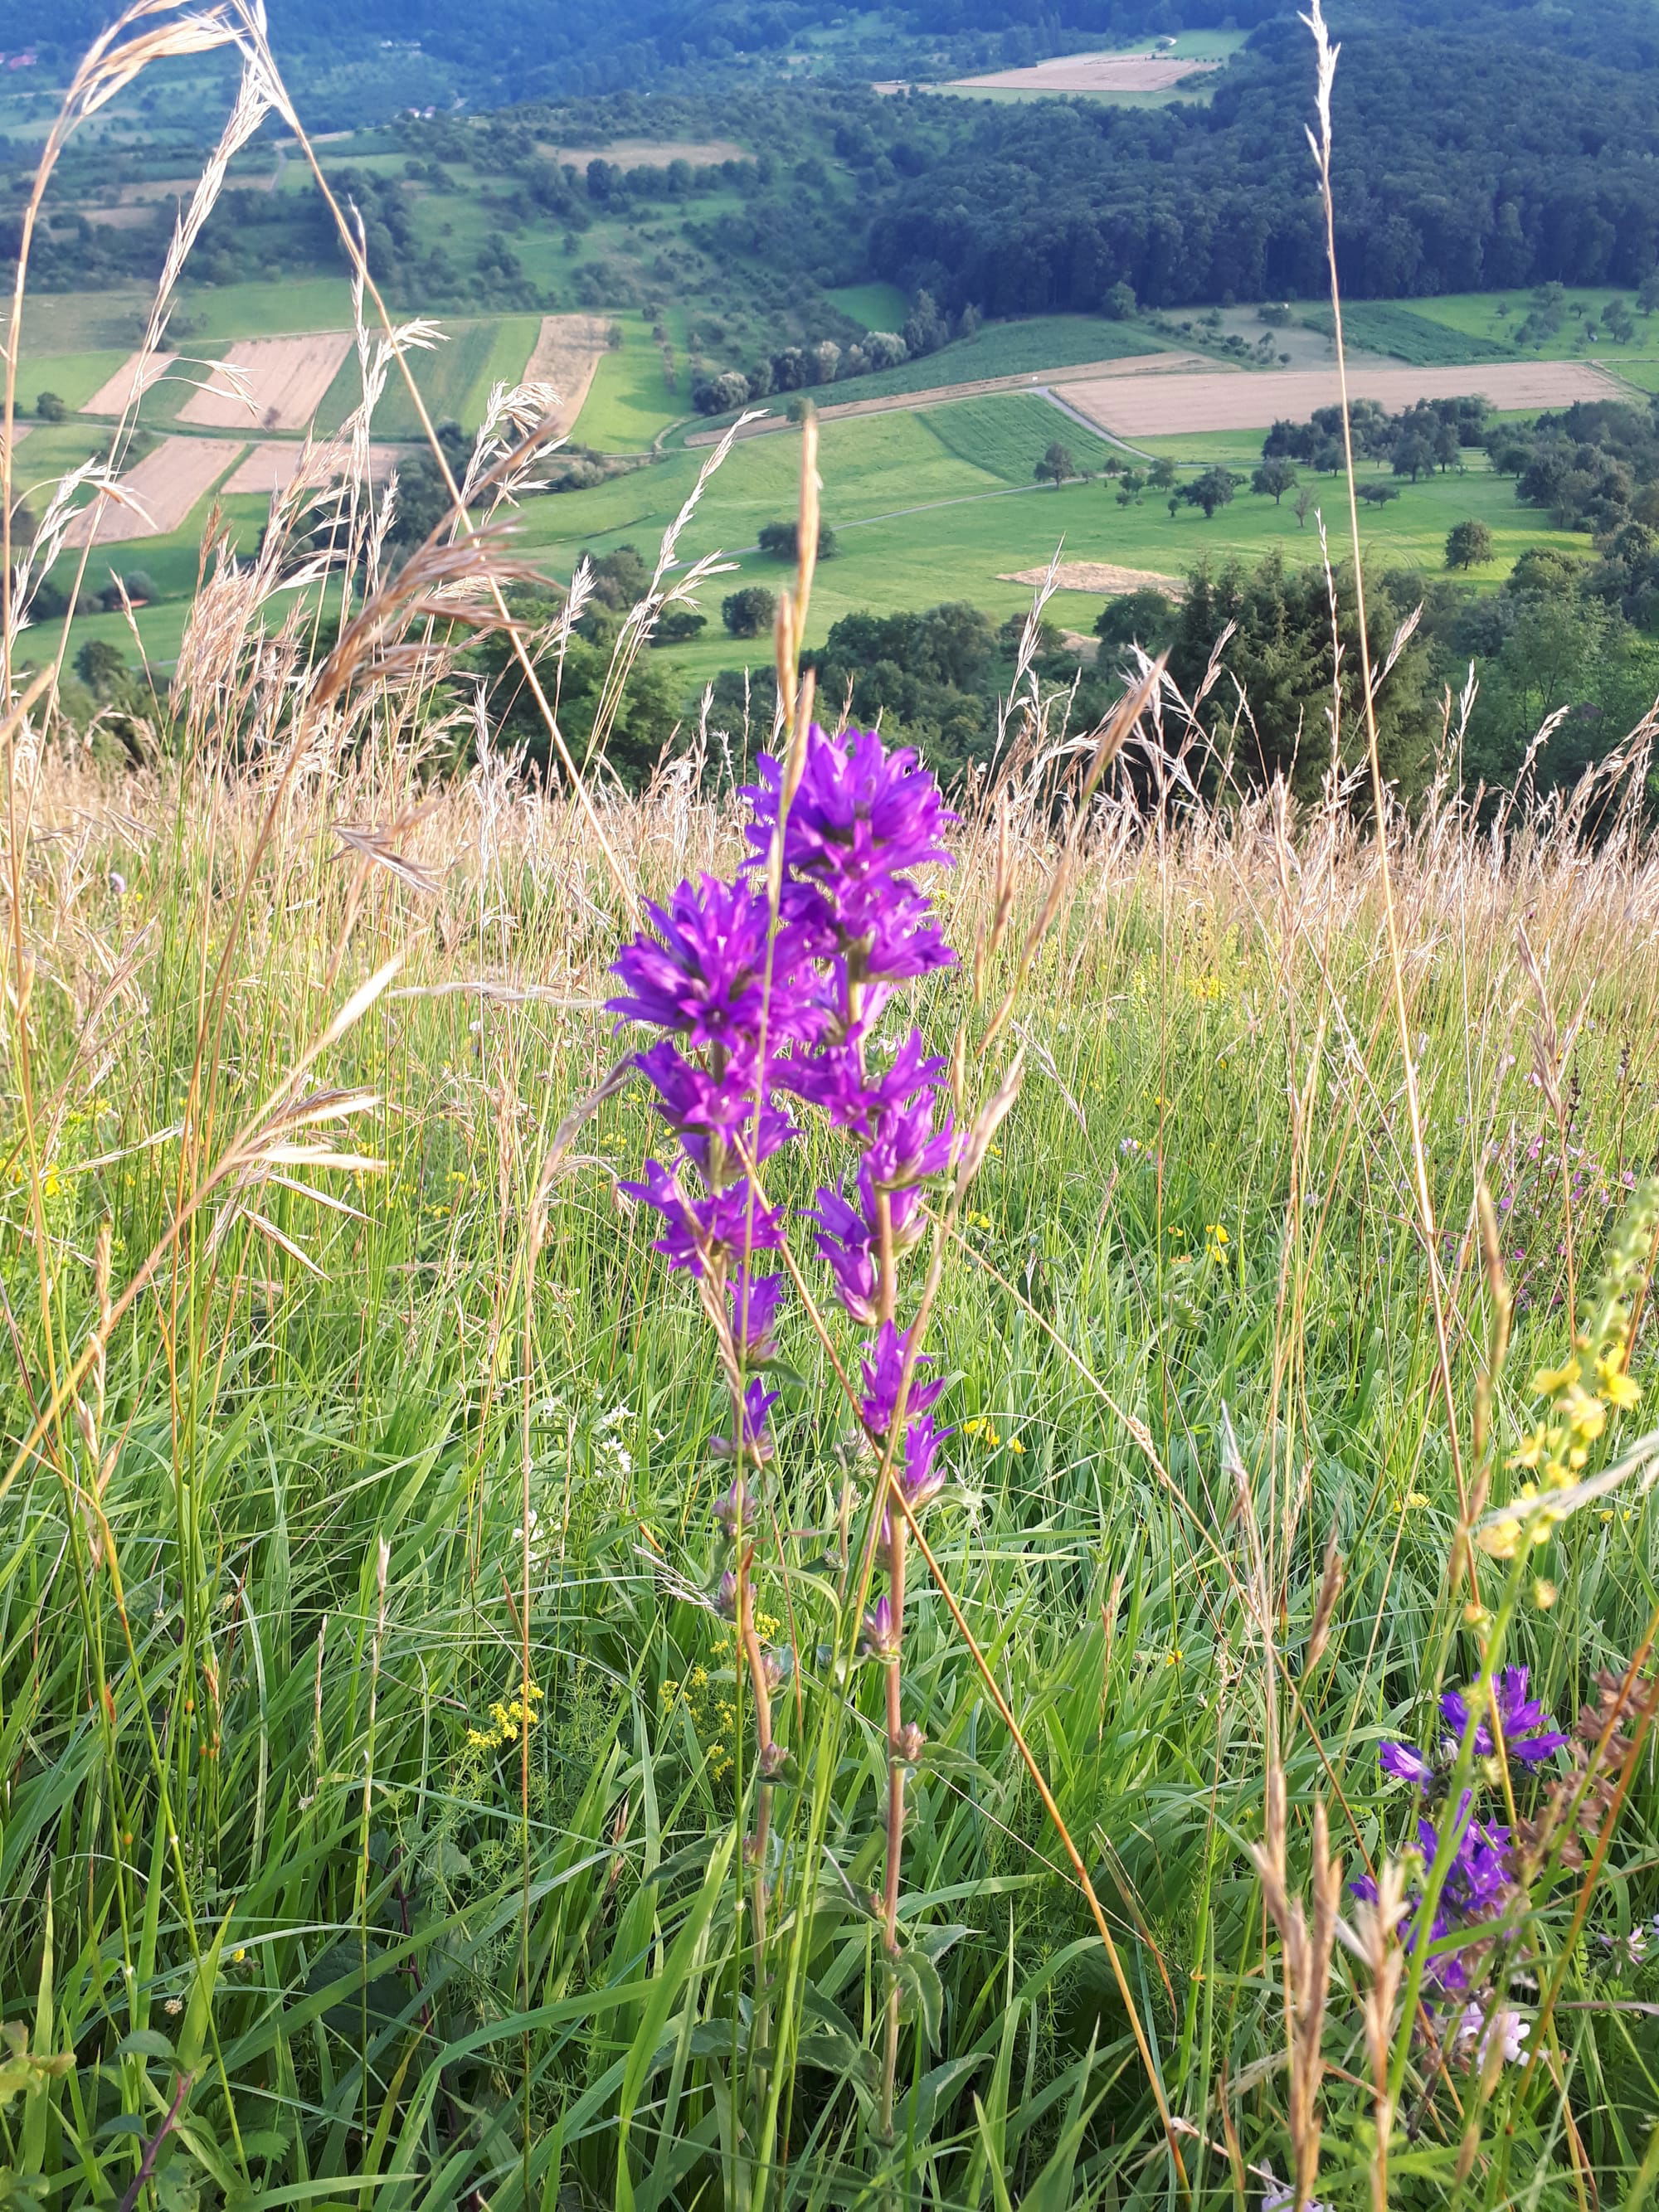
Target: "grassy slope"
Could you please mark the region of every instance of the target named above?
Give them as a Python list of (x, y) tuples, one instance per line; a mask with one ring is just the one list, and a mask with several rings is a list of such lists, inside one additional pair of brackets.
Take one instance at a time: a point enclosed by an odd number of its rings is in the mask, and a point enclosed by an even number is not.
[(1060, 415), (1056, 407), (1036, 394), (988, 395), (922, 411), (921, 420), (946, 449), (975, 467), (988, 470), (1010, 484), (1030, 485), (1036, 480), (1035, 470), (1053, 442), (1062, 443), (1080, 471), (1091, 473), (1101, 469), (1115, 451), (1106, 441)]
[[(362, 1220), (271, 1184), (258, 1194), (313, 1275), (265, 1235), (237, 1230), (235, 1280), (182, 1273), (184, 1352), (169, 1361), (161, 1301), (140, 1301), (109, 1351), (109, 1511), (138, 1656), (128, 1657), (109, 1576), (79, 1568), (82, 1523), (49, 1467), (27, 1468), (9, 1503), (6, 1710), (26, 1716), (11, 1749), (0, 1988), (10, 2018), (32, 2018), (49, 1884), (56, 1945), (51, 2047), (81, 2053), (132, 2014), (152, 2023), (109, 2087), (133, 2108), (131, 2136), (98, 2133), (94, 2072), (42, 2082), (37, 2108), (68, 2163), (121, 2183), (173, 2091), (193, 1988), (226, 2058), (169, 2156), (182, 2182), (229, 2097), (275, 2200), (358, 2198), (364, 2164), (354, 2046), (388, 2080), (417, 2038), (428, 2089), (443, 2066), (477, 2125), (538, 2100), (531, 2203), (612, 2202), (624, 2061), (637, 2176), (717, 2139), (751, 1923), (704, 1893), (732, 1806), (729, 1638), (695, 1591), (719, 1571), (707, 1448), (720, 1413), (709, 1332), (650, 1246), (654, 1224), (617, 1205), (611, 1181), (662, 1144), (637, 1088), (613, 1097), (565, 1162), (536, 1265), (523, 1263), (534, 1169), (617, 1052), (605, 965), (630, 927), (591, 846), (561, 816), (484, 817), (468, 794), (410, 830), (412, 853), (442, 876), (441, 921), (378, 882), (349, 939), (338, 821), (380, 819), (380, 763), (322, 799), (302, 790), (247, 884), (245, 933), (227, 939), (253, 796), (222, 828), (190, 793), (52, 788), (42, 826), (73, 837), (73, 921), (61, 870), (29, 871), (31, 933), (89, 945), (141, 993), (144, 1017), (112, 1023), (97, 1091), (77, 1004), (52, 989), (36, 1015), (42, 1118), (53, 1133), (44, 1300), (30, 1271), (24, 1194), (6, 1196), (9, 1295), (29, 1376), (67, 1367), (96, 1313), (86, 1255), (110, 1218), (118, 1291), (176, 1204), (179, 1156), (152, 1140), (186, 1085), (199, 1024), (218, 1137), (297, 1065), (349, 989), (394, 952), (407, 964), (320, 1075), (383, 1101), (351, 1126), (386, 1175), (331, 1183)], [(1411, 1805), (1377, 1774), (1381, 1736), (1434, 1743), (1432, 1691), (1480, 1663), (1448, 1587), (1457, 1480), (1434, 1381), (1423, 1267), (1401, 1190), (1401, 1057), (1364, 843), (1307, 885), (1251, 826), (1111, 852), (1061, 917), (1019, 1005), (1024, 1085), (951, 1249), (930, 1347), (947, 1382), (930, 1543), (1107, 1891), (1136, 2002), (1176, 2112), (1203, 2112), (1261, 2059), (1261, 2077), (1228, 2112), (1241, 2158), (1283, 2171), (1279, 1966), (1246, 1851), (1261, 1826), (1261, 1776), (1285, 1769), (1297, 1849), (1317, 1796), (1341, 1822), (1349, 1870), (1410, 1834)], [(1076, 2209), (1178, 2200), (1099, 1945), (969, 1655), (918, 1565), (903, 1692), (930, 1740), (910, 1795), (906, 1934), (947, 1925), (933, 2164), (893, 2185), (913, 2202), (987, 2202), (981, 2148), (1014, 2202)], [(1659, 994), (1651, 945), (1620, 924), (1630, 891), (1589, 860), (1516, 878), (1455, 845), (1439, 880), (1396, 851), (1411, 1048), (1444, 1218), (1469, 1218), (1478, 1176), (1503, 1206), (1506, 1249), (1535, 1248), (1500, 1402), (1500, 1456), (1527, 1419), (1526, 1377), (1561, 1356), (1561, 1214), (1522, 1148), (1554, 1133), (1528, 1078), (1531, 1021), (1512, 949), (1523, 914), (1559, 1002), (1590, 1018), (1574, 1032), (1575, 1140), (1601, 1163), (1589, 1182), (1653, 1156)], [(762, 1606), (802, 1656), (779, 1722), (808, 1777), (830, 1777), (822, 1840), (802, 1842), (806, 1790), (780, 1792), (784, 1890), (772, 1985), (849, 2025), (802, 2055), (801, 2104), (830, 2111), (843, 2189), (880, 2162), (846, 2052), (877, 2042), (884, 1983), (859, 1896), (879, 1878), (880, 1669), (828, 1681), (816, 1654), (834, 1633), (822, 1540), (808, 1550), (775, 1529), (830, 1532), (830, 1446), (851, 1429), (796, 1302), (756, 1555)], [(1532, 1692), (1569, 1721), (1595, 1668), (1632, 1651), (1652, 1599), (1656, 1509), (1634, 1486), (1533, 1556), (1560, 1601), (1521, 1601), (1503, 1657), (1532, 1663)], [(1649, 2095), (1599, 1945), (1564, 1957), (1571, 2087), (1601, 2203), (1633, 2194)], [(1465, 2110), (1543, 2205), (1571, 2204), (1553, 2069), (1504, 2070), (1494, 2110), (1452, 2104), (1403, 2151), (1423, 2202), (1449, 2201)], [(398, 2169), (434, 2205), (476, 2179), (522, 2208), (510, 2128), (481, 2147), (415, 2105)], [(489, 1739), (491, 1705), (513, 1694), (521, 1484), (541, 1532), (527, 1627), (544, 1703), (524, 1757)], [(1644, 1924), (1657, 1805), (1647, 1763), (1633, 1777), (1593, 1929)], [(683, 852), (729, 849), (730, 829), (686, 810), (611, 817), (659, 893)], [(1363, 2203), (1370, 2097), (1334, 2071), (1325, 2091), (1326, 2201)], [(930, 1043), (962, 1026), (975, 1099), (998, 1079), (984, 1012), (951, 975), (916, 994)], [(1297, 1692), (1265, 1730), (1260, 1633), (1238, 1584), (1258, 1525), (1265, 1583)], [(479, 1005), (475, 915), (556, 1004)], [(995, 857), (981, 848), (941, 886), (951, 940), (965, 948), (988, 924)], [(189, 1917), (153, 1779), (189, 1753)], [(845, 1148), (816, 1132), (773, 1164), (772, 1187), (792, 1208)], [(1069, 2099), (1094, 2112), (1085, 2168), (1038, 2185)], [(1187, 2140), (1194, 2203), (1237, 2202), (1211, 2129)], [(1322, 1557), (1334, 1538), (1344, 1571), (1322, 1664), (1304, 1663)], [(1489, 1320), (1477, 1268), (1448, 1270), (1458, 1344), (1480, 1343)], [(120, 1863), (155, 1930), (121, 1985)], [(532, 1869), (536, 2007), (520, 2022), (518, 1913)], [(1021, 945), (1051, 857), (1015, 836)], [(87, 1694), (90, 1613), (115, 1724)], [(1598, 1264), (1598, 1206), (1575, 1212), (1583, 1267)], [(1565, 1930), (1576, 1880), (1556, 1890), (1540, 1946)], [(833, 1342), (850, 1362), (861, 1334), (829, 1306)], [(793, 2144), (805, 2191), (830, 2158)], [(785, 1961), (804, 1923), (805, 2001)], [(270, 2127), (273, 2078), (289, 2084), (283, 2130)]]
[(908, 310), (904, 293), (896, 285), (876, 282), (833, 289), (826, 295), (841, 309), (868, 329), (898, 331)]
[(689, 375), (684, 356), (684, 314), (675, 310), (664, 319), (676, 356), (678, 390), (670, 390), (660, 345), (651, 335), (651, 326), (641, 314), (630, 313), (616, 317), (624, 336), (622, 348), (603, 355), (572, 435), (576, 441), (602, 452), (629, 453), (648, 449), (658, 434), (687, 413)]
[[(1030, 603), (1030, 587), (998, 580), (1005, 574), (1045, 564), (1061, 541), (1066, 556), (1180, 575), (1204, 555), (1255, 556), (1276, 547), (1297, 562), (1319, 558), (1316, 525), (1298, 526), (1291, 506), (1243, 492), (1210, 522), (1189, 507), (1173, 518), (1157, 493), (1126, 509), (1099, 483), (1036, 488), (1015, 462), (1017, 438), (1035, 453), (1056, 434), (1083, 459), (1065, 417), (1013, 428), (1012, 410), (1045, 408), (1037, 399), (1012, 394), (1003, 399), (824, 423), (821, 452), (824, 516), (839, 534), (839, 556), (819, 571), (811, 616), (815, 642), (840, 614), (863, 607), (918, 607), (965, 598), (1000, 617)], [(1381, 563), (1440, 570), (1447, 531), (1466, 517), (1485, 520), (1494, 531), (1495, 560), (1474, 581), (1495, 582), (1530, 544), (1583, 545), (1516, 501), (1513, 484), (1480, 466), (1411, 487), (1381, 511), (1361, 507), (1363, 540)], [(580, 550), (632, 543), (649, 559), (695, 477), (684, 455), (596, 489), (537, 502), (526, 512), (526, 528), (556, 573), (568, 573)], [(788, 513), (797, 460), (794, 441), (775, 436), (738, 445), (711, 485), (683, 542), (687, 556), (752, 544), (760, 523)], [(786, 573), (756, 553), (739, 556), (740, 575), (720, 578), (703, 597), (714, 635), (666, 653), (696, 681), (748, 655), (716, 630), (720, 599), (745, 580), (776, 586)], [(1218, 460), (1243, 472), (1260, 453), (1260, 441), (1243, 434), (1177, 441), (1186, 465)], [(977, 464), (947, 447), (943, 434), (976, 406), (995, 415)], [(1062, 592), (1054, 604), (1056, 618), (1086, 629), (1099, 609), (1097, 596)], [(1340, 487), (1323, 477), (1314, 487), (1334, 531), (1342, 527)]]
[[(1030, 587), (1000, 580), (1006, 574), (1045, 564), (1061, 542), (1066, 556), (1181, 576), (1201, 556), (1258, 555), (1277, 546), (1293, 562), (1319, 557), (1314, 523), (1298, 528), (1291, 507), (1243, 492), (1210, 522), (1188, 507), (1172, 519), (1157, 493), (1125, 509), (1101, 483), (1036, 487), (1030, 466), (1053, 436), (1087, 466), (1099, 464), (1087, 435), (1037, 398), (1013, 394), (913, 414), (903, 412), (829, 422), (823, 428), (823, 514), (839, 535), (840, 555), (823, 568), (813, 599), (811, 638), (817, 642), (838, 615), (861, 607), (918, 607), (962, 598), (1004, 616), (1029, 603)], [(1529, 544), (1583, 545), (1515, 501), (1513, 484), (1472, 465), (1468, 473), (1402, 488), (1401, 497), (1382, 510), (1361, 509), (1364, 539), (1382, 562), (1438, 570), (1451, 524), (1474, 516), (1494, 530), (1495, 561), (1473, 580), (1494, 583)], [(633, 544), (649, 562), (708, 455), (681, 453), (591, 490), (527, 501), (519, 518), (522, 541), (553, 576), (568, 576), (581, 552)], [(681, 544), (685, 557), (754, 545), (762, 524), (788, 515), (794, 495), (799, 452), (793, 439), (778, 435), (740, 443), (714, 478)], [(784, 572), (751, 551), (737, 555), (739, 573), (715, 580), (702, 598), (711, 633), (667, 655), (691, 683), (748, 656), (718, 629), (719, 600), (743, 580), (777, 586)], [(164, 586), (191, 576), (204, 508), (172, 538), (122, 550), (121, 567), (144, 566)], [(1260, 441), (1236, 434), (1156, 442), (1190, 468), (1215, 460), (1247, 473)], [(43, 476), (85, 444), (85, 431), (68, 424), (32, 458)], [(1099, 605), (1093, 595), (1061, 593), (1055, 618), (1087, 629)], [(240, 543), (251, 544), (264, 513), (262, 501), (231, 501)], [(1323, 478), (1314, 487), (1335, 529), (1342, 526), (1338, 487)], [(169, 630), (156, 610), (140, 617), (147, 637)]]
[(17, 388), (19, 416), (32, 412), (37, 394), (44, 391), (54, 392), (72, 409), (82, 407), (122, 365), (128, 356), (125, 349), (54, 354), (25, 352), (20, 363)]
[[(1617, 296), (1631, 309), (1637, 335), (1628, 348), (1615, 345), (1603, 335), (1588, 355), (1615, 367), (1625, 352), (1652, 351), (1659, 343), (1659, 312), (1644, 316), (1637, 312), (1634, 294), (1604, 288), (1571, 287), (1566, 294), (1569, 306), (1582, 306), (1588, 311), (1583, 318), (1566, 313), (1554, 334), (1522, 349), (1515, 345), (1512, 334), (1528, 315), (1531, 301), (1528, 292), (1437, 295), (1411, 300), (1411, 313), (1455, 332), (1496, 342), (1513, 358), (1583, 358), (1574, 342), (1581, 324)], [(1510, 310), (1506, 316), (1498, 313), (1500, 304)]]

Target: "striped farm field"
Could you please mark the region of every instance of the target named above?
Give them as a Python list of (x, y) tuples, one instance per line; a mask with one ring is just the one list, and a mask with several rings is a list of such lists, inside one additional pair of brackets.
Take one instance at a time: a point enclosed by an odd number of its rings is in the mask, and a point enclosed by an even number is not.
[(208, 427), (298, 430), (309, 426), (353, 343), (349, 331), (337, 331), (239, 340), (229, 348), (210, 380), (191, 395), (179, 412), (181, 422)]
[(164, 439), (121, 480), (121, 497), (101, 496), (71, 526), (67, 542), (73, 545), (100, 544), (165, 536), (181, 528), (198, 503), (237, 460), (243, 449), (240, 441), (191, 437), (170, 437)]
[[(1104, 429), (1125, 439), (1212, 430), (1265, 428), (1279, 419), (1303, 420), (1340, 398), (1334, 368), (1241, 374), (1149, 375), (1067, 383), (1066, 402)], [(1615, 381), (1593, 363), (1570, 362), (1525, 362), (1454, 367), (1351, 367), (1348, 383), (1352, 398), (1373, 400), (1396, 412), (1420, 400), (1479, 394), (1501, 412), (1563, 407), (1577, 401), (1621, 397)]]

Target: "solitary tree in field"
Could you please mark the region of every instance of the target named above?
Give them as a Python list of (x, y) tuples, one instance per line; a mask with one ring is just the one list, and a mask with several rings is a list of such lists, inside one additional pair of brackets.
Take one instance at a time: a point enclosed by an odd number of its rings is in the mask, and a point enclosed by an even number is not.
[(1615, 343), (1622, 344), (1630, 342), (1635, 335), (1634, 322), (1629, 307), (1622, 297), (1616, 296), (1607, 302), (1602, 312), (1601, 321), (1607, 335)]
[(1050, 443), (1033, 471), (1037, 482), (1052, 481), (1056, 488), (1079, 474), (1073, 455), (1062, 442), (1056, 441)]
[(1182, 487), (1180, 495), (1183, 501), (1201, 508), (1206, 520), (1212, 520), (1218, 508), (1232, 501), (1238, 480), (1231, 471), (1220, 467), (1214, 467), (1206, 471), (1190, 483)]
[(1146, 480), (1149, 487), (1158, 489), (1170, 489), (1175, 487), (1178, 480), (1178, 473), (1176, 463), (1167, 456), (1162, 456), (1153, 461), (1147, 472)]
[[(757, 541), (760, 550), (770, 557), (793, 562), (798, 559), (798, 526), (794, 520), (772, 522), (762, 526), (758, 532)], [(821, 522), (818, 532), (817, 557), (821, 561), (833, 558), (839, 549), (836, 535), (827, 524)]]
[(771, 625), (777, 605), (774, 594), (761, 586), (744, 586), (725, 598), (721, 605), (721, 618), (729, 634), (735, 638), (751, 638), (763, 635)]
[(1446, 564), (1449, 568), (1467, 570), (1492, 559), (1494, 546), (1492, 531), (1484, 521), (1468, 520), (1455, 524), (1449, 533), (1446, 543)]
[(1299, 489), (1292, 509), (1300, 527), (1304, 527), (1308, 516), (1316, 505), (1316, 495), (1311, 487), (1304, 486)]
[(1367, 483), (1358, 488), (1359, 500), (1379, 507), (1397, 499), (1401, 495), (1398, 487), (1392, 483), (1382, 482)]
[(1258, 495), (1272, 496), (1276, 505), (1279, 505), (1285, 492), (1296, 487), (1298, 480), (1295, 464), (1284, 456), (1274, 456), (1265, 460), (1255, 470), (1250, 488)]
[(63, 398), (53, 391), (43, 391), (38, 395), (35, 410), (37, 418), (45, 422), (61, 422), (65, 419), (68, 411), (66, 404)]

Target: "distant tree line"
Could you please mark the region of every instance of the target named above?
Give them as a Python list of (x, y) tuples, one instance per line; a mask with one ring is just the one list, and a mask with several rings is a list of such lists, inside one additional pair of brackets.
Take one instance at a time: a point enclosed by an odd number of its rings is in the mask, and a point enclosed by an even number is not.
[[(1489, 404), (1479, 395), (1420, 401), (1395, 415), (1373, 400), (1357, 399), (1348, 411), (1355, 459), (1391, 464), (1395, 474), (1417, 482), (1420, 477), (1462, 466), (1464, 453), (1482, 447), (1491, 412)], [(1328, 474), (1340, 471), (1345, 465), (1341, 407), (1333, 404), (1316, 410), (1305, 422), (1281, 419), (1272, 425), (1261, 447), (1264, 463), (1286, 459)]]

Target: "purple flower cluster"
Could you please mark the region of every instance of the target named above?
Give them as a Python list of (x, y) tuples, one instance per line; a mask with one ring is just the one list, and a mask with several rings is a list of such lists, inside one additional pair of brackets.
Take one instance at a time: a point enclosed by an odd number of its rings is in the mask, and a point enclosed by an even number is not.
[[(1501, 1670), (1495, 1685), (1497, 1711), (1506, 1759), (1510, 1764), (1534, 1766), (1566, 1744), (1567, 1737), (1556, 1729), (1540, 1701), (1527, 1698), (1529, 1670), (1523, 1667)], [(1462, 1693), (1449, 1690), (1439, 1698), (1442, 1717), (1450, 1735), (1460, 1741), (1468, 1724), (1469, 1710)], [(1481, 1756), (1493, 1756), (1495, 1744), (1486, 1719), (1478, 1720), (1474, 1736), (1474, 1750)]]
[[(1473, 1792), (1462, 1793), (1455, 1820), (1455, 1846), (1434, 1914), (1425, 1937), (1420, 1893), (1403, 1943), (1413, 1953), (1424, 1940), (1431, 1947), (1450, 1936), (1489, 1926), (1501, 1913), (1510, 1883), (1509, 1857), (1511, 1833), (1507, 1827), (1486, 1825), (1473, 1817)], [(1471, 1969), (1472, 1951), (1467, 1947), (1428, 1959), (1424, 1975), (1425, 1987), (1437, 1995), (1468, 1996), (1478, 1978)], [(1440, 1834), (1433, 1820), (1420, 1815), (1417, 1824), (1419, 1846), (1425, 1864), (1431, 1863), (1440, 1847)], [(1352, 1883), (1353, 1894), (1374, 1903), (1377, 1895), (1376, 1882), (1367, 1875)]]
[[(1512, 1882), (1510, 1828), (1484, 1823), (1474, 1817), (1473, 1790), (1462, 1792), (1455, 1813), (1443, 1808), (1439, 1820), (1451, 1822), (1455, 1846), (1431, 1923), (1425, 1935), (1418, 1911), (1405, 1941), (1407, 1950), (1489, 1925), (1502, 1914)], [(1498, 1719), (1506, 1760), (1522, 1768), (1536, 1767), (1566, 1742), (1539, 1701), (1529, 1698), (1528, 1668), (1503, 1669), (1494, 1686)], [(1426, 1794), (1439, 1790), (1468, 1725), (1471, 1710), (1468, 1692), (1453, 1690), (1443, 1693), (1438, 1706), (1447, 1736), (1438, 1761), (1397, 1741), (1381, 1746), (1378, 1760), (1384, 1771)], [(1480, 1950), (1467, 1946), (1427, 1961), (1425, 1986), (1441, 1995), (1468, 1996), (1476, 1978), (1470, 1966)], [(1418, 1843), (1425, 1864), (1432, 1863), (1440, 1848), (1443, 1829), (1424, 1813), (1417, 1821)], [(1473, 1739), (1475, 1751), (1483, 1757), (1494, 1754), (1494, 1739), (1487, 1720), (1477, 1719)], [(1353, 1884), (1355, 1894), (1375, 1900), (1376, 1887), (1368, 1875)]]
[[(1535, 1767), (1565, 1745), (1567, 1737), (1558, 1730), (1540, 1701), (1528, 1698), (1529, 1669), (1521, 1667), (1501, 1670), (1493, 1686), (1505, 1760), (1511, 1765)], [(1440, 1696), (1439, 1709), (1447, 1737), (1438, 1762), (1403, 1743), (1386, 1742), (1379, 1749), (1379, 1762), (1385, 1772), (1425, 1790), (1431, 1786), (1455, 1753), (1469, 1723), (1469, 1707), (1464, 1692), (1451, 1689)], [(1495, 1744), (1487, 1717), (1478, 1718), (1474, 1734), (1474, 1749), (1481, 1757), (1494, 1756)]]
[[(811, 1107), (848, 1139), (854, 1155), (838, 1188), (819, 1188), (807, 1215), (840, 1302), (874, 1336), (865, 1349), (861, 1412), (868, 1430), (893, 1450), (896, 1469), (913, 1504), (926, 1503), (941, 1484), (932, 1407), (940, 1391), (915, 1360), (898, 1437), (893, 1437), (909, 1343), (892, 1317), (896, 1265), (924, 1233), (924, 1188), (954, 1164), (957, 1137), (939, 1099), (946, 1069), (913, 1030), (890, 1050), (878, 1043), (880, 1018), (896, 985), (950, 964), (952, 957), (911, 871), (948, 859), (943, 838), (951, 820), (936, 781), (908, 748), (887, 749), (875, 731), (831, 737), (814, 726), (792, 792), (783, 763), (763, 756), (748, 801), (750, 854), (734, 879), (683, 883), (617, 959), (611, 1012), (659, 1032), (634, 1059), (677, 1143), (672, 1160), (652, 1159), (623, 1192), (663, 1217), (656, 1249), (710, 1289), (734, 1411), (721, 1449), (757, 1467), (770, 1455), (765, 1431), (772, 1398), (747, 1376), (771, 1357), (785, 1278), (754, 1267), (784, 1242), (784, 1216), (765, 1200), (759, 1170), (799, 1133), (793, 1107)], [(781, 860), (776, 920), (765, 886)]]

